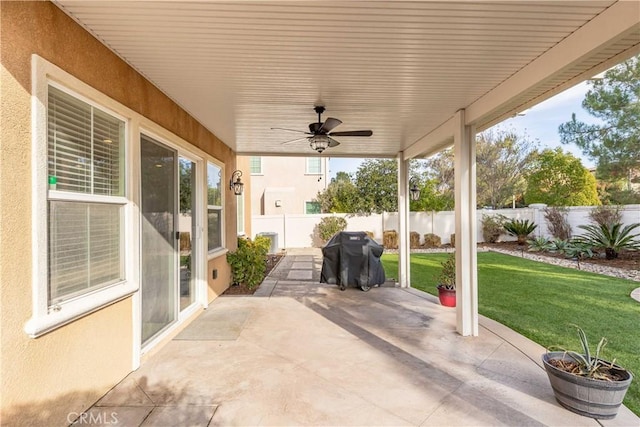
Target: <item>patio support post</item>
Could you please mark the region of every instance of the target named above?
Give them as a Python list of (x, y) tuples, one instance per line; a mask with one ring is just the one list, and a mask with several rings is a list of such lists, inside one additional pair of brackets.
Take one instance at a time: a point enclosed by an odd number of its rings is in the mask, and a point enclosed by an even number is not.
[(398, 251), (399, 255), (398, 260), (398, 278), (400, 287), (410, 287), (410, 265), (409, 210), (408, 185), (408, 167), (409, 161), (404, 159), (403, 152), (399, 152), (397, 157), (398, 167), (398, 210), (399, 222)]
[(459, 110), (454, 117), (454, 156), (455, 178), (455, 240), (456, 264), (457, 332), (464, 336), (478, 336), (477, 263), (477, 235), (476, 206), (476, 152), (475, 127), (465, 125), (465, 110)]

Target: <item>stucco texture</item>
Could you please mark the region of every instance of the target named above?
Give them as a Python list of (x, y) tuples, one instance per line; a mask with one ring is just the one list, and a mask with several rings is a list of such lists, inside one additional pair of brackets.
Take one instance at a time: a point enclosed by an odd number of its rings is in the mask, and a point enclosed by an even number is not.
[[(32, 313), (31, 186), (31, 55), (36, 53), (84, 82), (203, 150), (225, 164), (225, 171), (228, 176), (235, 168), (234, 152), (50, 2), (0, 2), (1, 107), (0, 126), (0, 211), (1, 217), (0, 240), (1, 366), (2, 422), (19, 425), (50, 425), (67, 424), (68, 413), (82, 411), (132, 370), (133, 340), (132, 299), (127, 298), (35, 339), (29, 338), (22, 329)], [(209, 268), (218, 268), (220, 281), (209, 284), (215, 295), (229, 285), (228, 267), (223, 258), (209, 262)], [(235, 245), (236, 213), (231, 199), (225, 207), (226, 241)]]

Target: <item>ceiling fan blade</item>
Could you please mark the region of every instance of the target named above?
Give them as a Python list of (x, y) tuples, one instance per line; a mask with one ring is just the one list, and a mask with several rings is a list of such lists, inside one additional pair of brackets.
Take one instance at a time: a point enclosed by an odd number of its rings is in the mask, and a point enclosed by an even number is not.
[(297, 138), (292, 140), (286, 141), (281, 143), (281, 145), (284, 145), (308, 139), (308, 137), (300, 137), (302, 138)]
[(323, 131), (321, 132), (327, 133), (342, 123), (342, 121), (338, 119), (330, 117), (326, 119), (326, 120), (318, 130), (318, 132)]
[(329, 143), (328, 147), (334, 147), (340, 145), (340, 142), (330, 137), (328, 137), (329, 141)]
[(328, 134), (331, 136), (352, 136), (367, 137), (372, 136), (372, 131), (370, 130), (361, 130), (357, 131), (349, 131), (335, 132)]
[(312, 135), (311, 133), (304, 131), (291, 129), (275, 127), (272, 127), (271, 130), (282, 130), (292, 132), (303, 133), (307, 134)]

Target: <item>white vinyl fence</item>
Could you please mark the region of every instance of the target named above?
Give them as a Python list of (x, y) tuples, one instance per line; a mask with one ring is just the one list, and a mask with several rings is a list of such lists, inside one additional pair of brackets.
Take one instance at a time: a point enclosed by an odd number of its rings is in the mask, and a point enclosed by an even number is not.
[[(376, 241), (382, 242), (383, 231), (399, 229), (398, 214), (394, 212), (386, 212), (381, 214), (374, 214), (367, 216), (358, 216), (350, 214), (307, 214), (257, 215), (252, 217), (252, 230), (253, 236), (263, 233), (268, 233), (276, 239), (276, 245), (278, 249), (311, 247), (319, 247), (323, 244), (317, 240), (315, 228), (323, 217), (334, 216), (344, 217), (347, 221), (346, 231), (365, 231), (372, 232)], [(439, 236), (443, 244), (450, 243), (450, 237), (455, 231), (455, 216), (453, 211), (441, 212), (410, 212), (410, 230), (420, 233), (422, 243), (425, 234), (432, 233)], [(512, 219), (527, 219), (539, 225), (534, 234), (538, 236), (552, 237), (548, 231), (544, 217), (543, 205), (532, 205), (531, 207), (518, 209), (486, 210), (478, 210), (477, 215), (478, 242), (483, 242), (481, 223), (483, 216), (501, 214)], [(582, 230), (577, 226), (590, 223), (588, 214), (594, 207), (569, 207), (568, 220), (574, 235), (582, 234)], [(640, 205), (626, 205), (622, 210), (622, 223), (627, 224), (640, 222)], [(500, 240), (516, 240), (505, 234)]]

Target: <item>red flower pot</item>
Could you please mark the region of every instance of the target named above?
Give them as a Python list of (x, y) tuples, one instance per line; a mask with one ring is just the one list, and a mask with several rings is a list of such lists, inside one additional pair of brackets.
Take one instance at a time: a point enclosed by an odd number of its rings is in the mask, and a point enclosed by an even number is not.
[(448, 307), (456, 307), (456, 290), (449, 290), (441, 285), (437, 285), (439, 301), (441, 305)]

